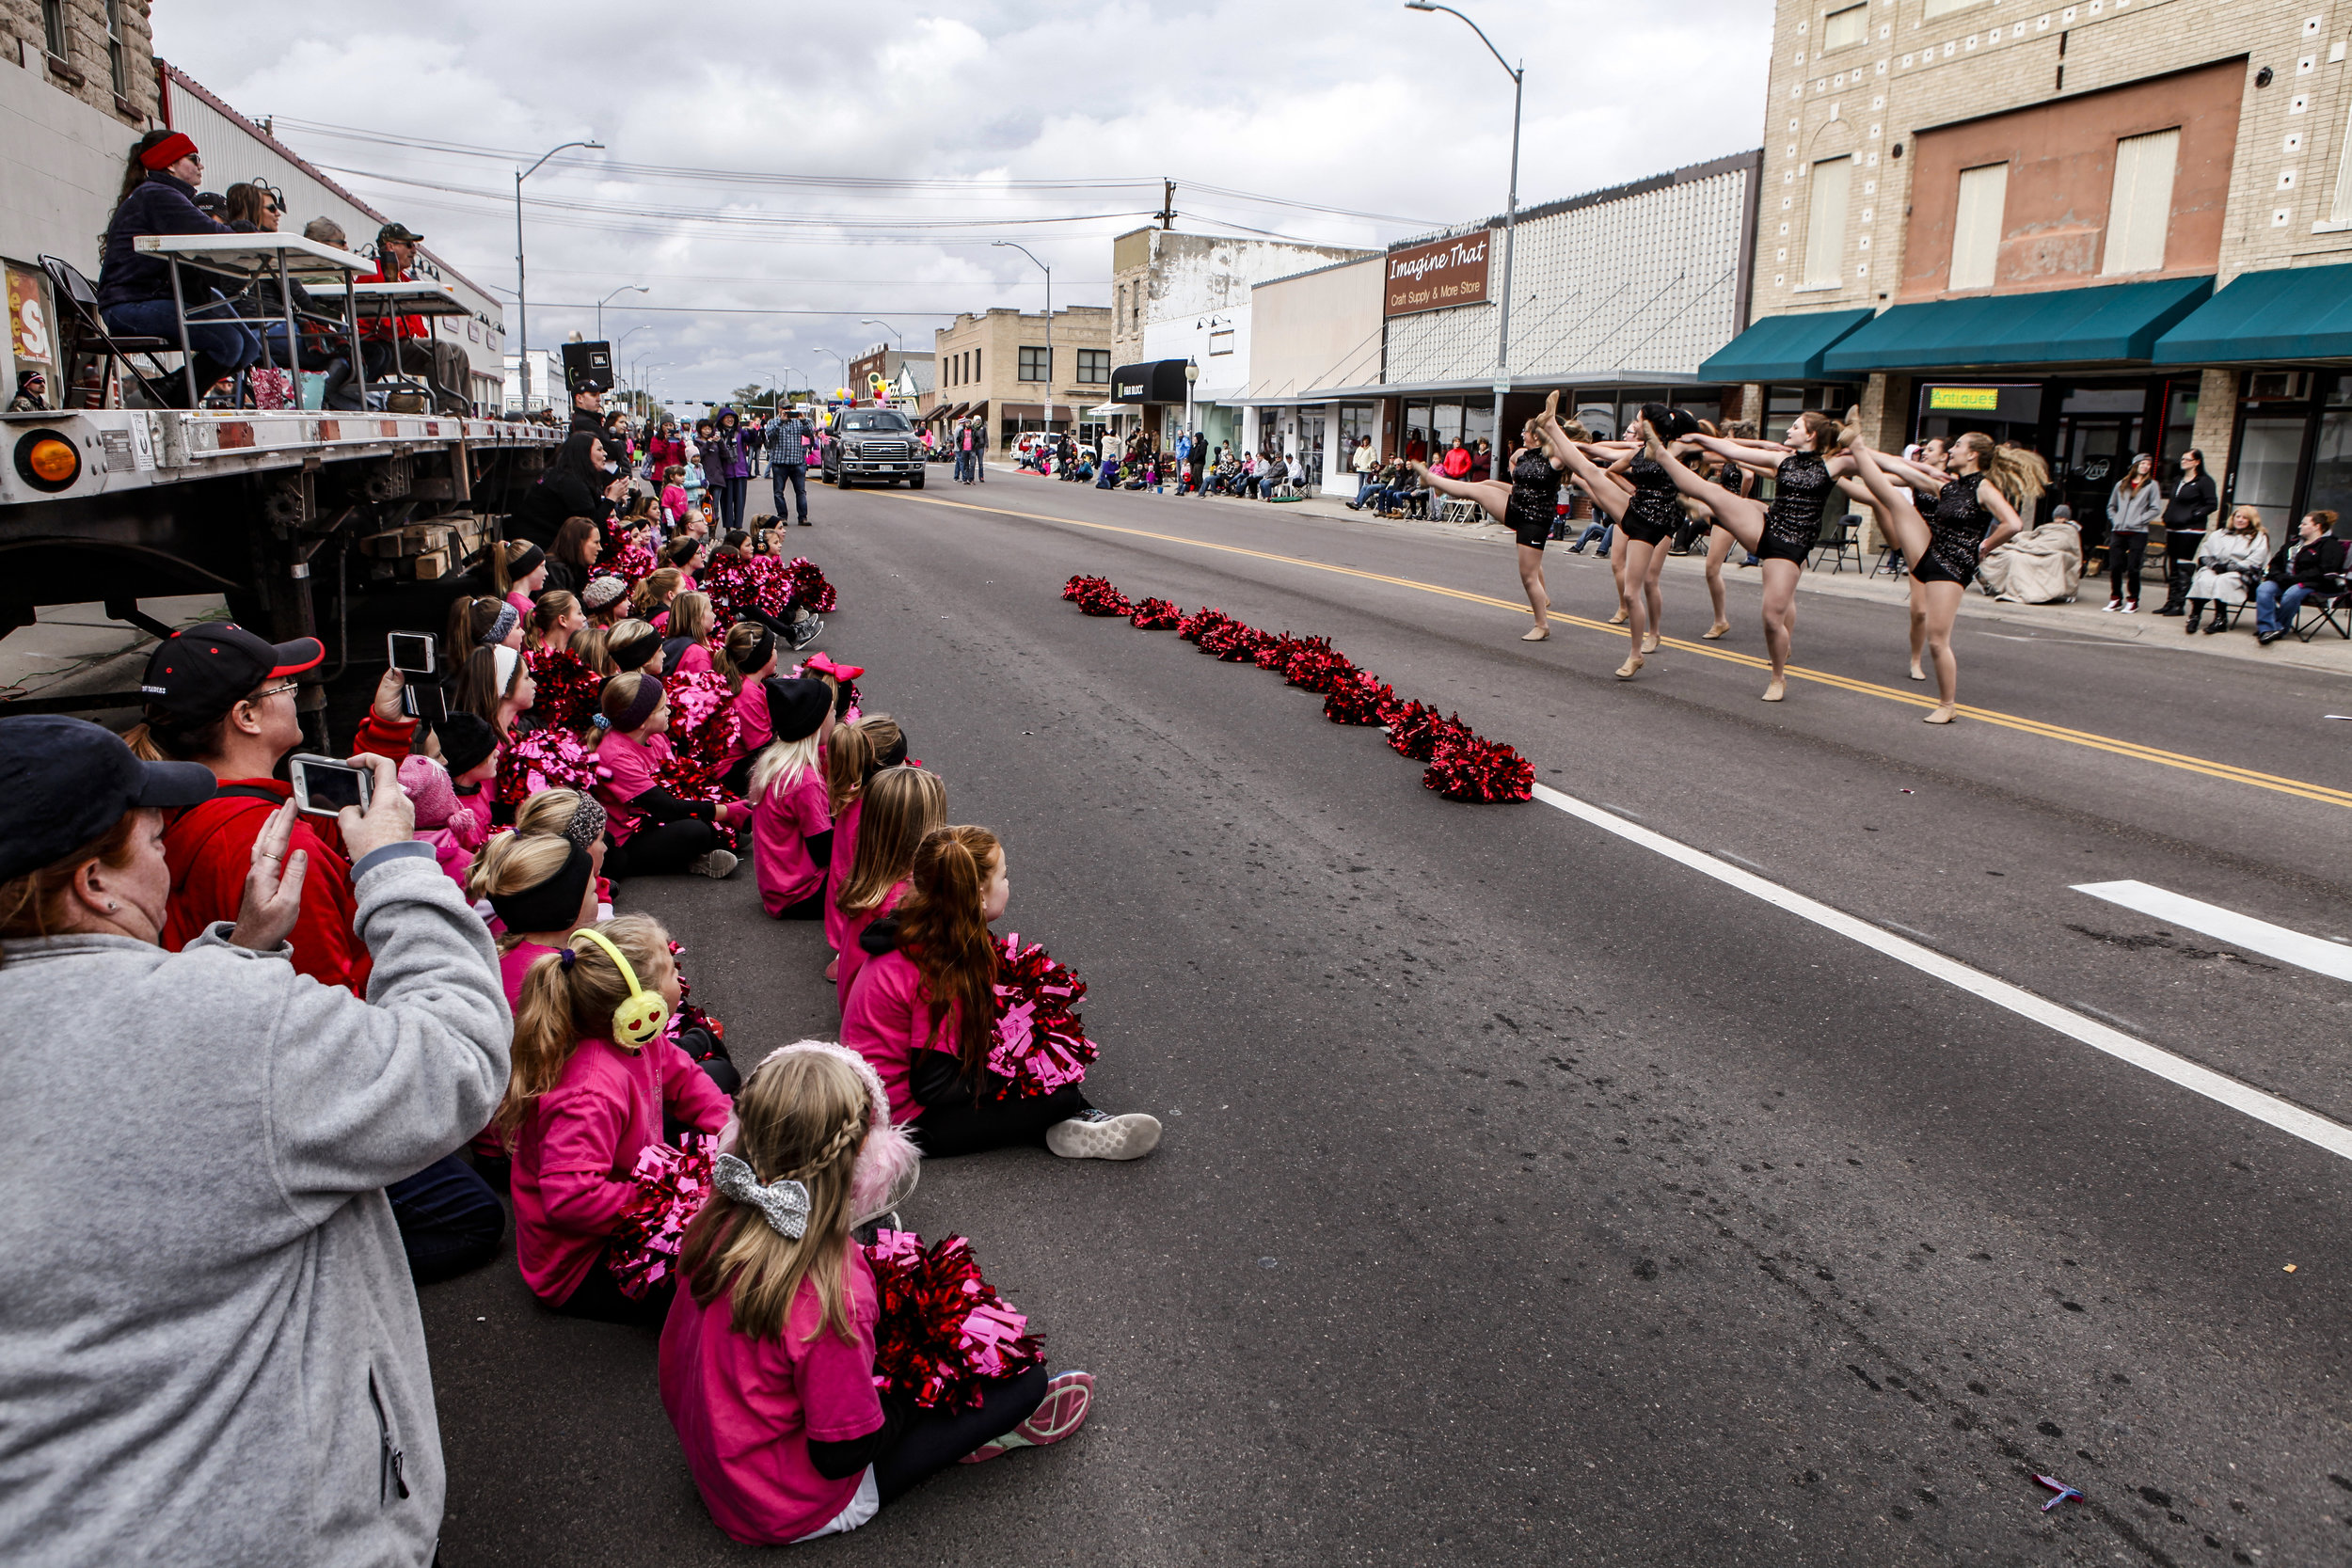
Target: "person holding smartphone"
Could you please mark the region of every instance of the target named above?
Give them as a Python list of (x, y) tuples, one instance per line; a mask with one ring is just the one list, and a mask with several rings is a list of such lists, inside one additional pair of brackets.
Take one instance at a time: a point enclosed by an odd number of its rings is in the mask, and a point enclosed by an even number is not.
[[(220, 920), (234, 920), (257, 838), (275, 812), (294, 794), (279, 764), (304, 746), (295, 676), (321, 662), (324, 645), (310, 637), (276, 644), (233, 623), (208, 623), (183, 629), (154, 648), (144, 681), (145, 721), (124, 737), (148, 760), (194, 762), (209, 768), (221, 786), (210, 800), (175, 816), (165, 837), (176, 892), (160, 941), (175, 952)], [(289, 936), (296, 970), (365, 997), (373, 960), (352, 926), (356, 908), (350, 867), (332, 817), (304, 816), (293, 829), (293, 847), (305, 851), (311, 870), (304, 884), (301, 913)], [(404, 675), (389, 668), (355, 739), (354, 751), (405, 760), (416, 722), (402, 714)]]

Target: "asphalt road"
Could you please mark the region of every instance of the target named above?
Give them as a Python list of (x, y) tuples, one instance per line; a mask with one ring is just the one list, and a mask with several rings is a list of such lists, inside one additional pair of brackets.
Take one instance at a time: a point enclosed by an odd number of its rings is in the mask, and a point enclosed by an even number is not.
[[(1668, 647), (1634, 683), (1612, 680), (1623, 639), (1572, 624), (1528, 645), (1506, 548), (1453, 536), (1018, 479), (929, 491), (818, 495), (819, 526), (794, 534), (842, 591), (825, 640), (948, 783), (951, 818), (995, 827), (1012, 855), (1009, 918), (1087, 977), (1097, 1102), (1163, 1117), (1163, 1149), (1124, 1167), (1009, 1152), (933, 1164), (906, 1215), (927, 1237), (959, 1229), (1065, 1364), (1098, 1374), (1096, 1415), (1072, 1443), (941, 1478), (850, 1536), (797, 1549), (811, 1563), (2342, 1562), (2352, 1550), (2344, 1158), (1551, 806), (1447, 803), (1372, 733), (1325, 723), (1315, 697), (1057, 598), (1072, 572), (1334, 642), (1367, 669), (1528, 754), (1542, 782), (2293, 1104), (2347, 1123), (2345, 981), (2073, 890), (2135, 879), (2327, 940), (2352, 936), (2341, 684), (2196, 652), (1963, 626), (1963, 702), (1998, 716), (1925, 727), (1894, 610), (1801, 597), (1797, 662), (1827, 676), (1762, 705), (1754, 576), (1736, 580), (1726, 642)], [(423, 1292), (452, 1481), (445, 1563), (701, 1563), (748, 1557), (707, 1523), (656, 1398), (652, 1335), (552, 1319), (503, 1264)], [(639, 881), (622, 898), (665, 918), (739, 1063), (836, 1024), (819, 931), (764, 920), (746, 871), (728, 883)], [(1552, 552), (1559, 610), (1597, 623), (1613, 606), (1605, 565)], [(1668, 635), (1696, 638), (1705, 603), (1669, 588)], [(2044, 1514), (2040, 1472), (2085, 1494)]]

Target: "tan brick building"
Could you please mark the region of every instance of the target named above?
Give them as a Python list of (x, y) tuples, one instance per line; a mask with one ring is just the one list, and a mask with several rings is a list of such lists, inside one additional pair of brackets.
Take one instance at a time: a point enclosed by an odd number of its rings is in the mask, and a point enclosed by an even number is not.
[(936, 331), (933, 366), (936, 392), (923, 417), (945, 424), (968, 416), (984, 420), (993, 449), (1002, 450), (1023, 432), (1047, 429), (1047, 404), (1052, 404), (1051, 429), (1092, 433), (1088, 410), (1102, 404), (1109, 395), (1111, 375), (1111, 311), (1105, 307), (1070, 307), (1052, 313), (1051, 366), (1047, 360), (1046, 316), (1006, 308), (959, 315), (950, 325)]
[(147, 0), (0, 0), (0, 37), (12, 62), (42, 72), (53, 83), (94, 108), (110, 112), (136, 133), (160, 117)]
[(2033, 445), (2052, 462), (2053, 492), (2104, 533), (2106, 495), (2134, 451), (2156, 452), (2169, 488), (2182, 451), (2198, 446), (2230, 499), (2259, 503), (2275, 533), (2300, 509), (2352, 502), (2352, 164), (2346, 158), (2352, 15), (2334, 6), (2266, 0), (2083, 0), (2046, 6), (2010, 0), (1811, 0), (1778, 10), (1768, 99), (1751, 328), (1705, 369), (1752, 387), (1775, 419), (1802, 407), (1859, 405), (1879, 442), (1980, 429)]

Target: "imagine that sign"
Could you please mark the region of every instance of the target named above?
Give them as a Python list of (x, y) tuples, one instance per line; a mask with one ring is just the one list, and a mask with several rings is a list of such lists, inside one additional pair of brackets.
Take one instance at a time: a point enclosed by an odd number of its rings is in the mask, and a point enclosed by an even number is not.
[(1391, 253), (1387, 258), (1384, 315), (1391, 317), (1429, 310), (1486, 303), (1493, 230), (1485, 230), (1454, 238), (1436, 241)]
[(1991, 387), (1979, 388), (1938, 387), (1931, 389), (1929, 405), (1931, 409), (1941, 410), (1993, 412), (1998, 409), (1999, 388)]

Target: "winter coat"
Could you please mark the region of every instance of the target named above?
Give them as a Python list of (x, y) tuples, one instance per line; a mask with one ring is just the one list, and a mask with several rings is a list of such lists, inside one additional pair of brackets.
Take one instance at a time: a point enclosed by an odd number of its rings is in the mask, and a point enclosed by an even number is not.
[[(134, 243), (139, 236), (223, 233), (231, 231), (195, 205), (195, 187), (164, 171), (155, 170), (127, 195), (114, 212), (103, 239), (96, 296), (101, 312), (119, 305), (171, 297), (170, 264), (164, 257), (136, 250)], [(189, 302), (201, 303), (202, 289), (199, 280)]]
[[(703, 447), (701, 460), (707, 482), (713, 483), (721, 479), (748, 478), (752, 469), (746, 435), (739, 423), (731, 427), (723, 423), (714, 424), (714, 436)], [(721, 409), (722, 419), (732, 410)]]
[(2206, 534), (2196, 557), (2197, 568), (2186, 595), (2193, 600), (2217, 599), (2228, 604), (2243, 604), (2252, 599), (2252, 584), (2265, 568), (2268, 548), (2267, 536), (2260, 531), (2242, 535), (2217, 529)]
[(2300, 542), (2299, 535), (2280, 547), (2271, 560), (2267, 576), (2284, 585), (2302, 585), (2317, 593), (2331, 594), (2341, 591), (2347, 553), (2345, 542), (2330, 534), (2309, 546)]
[(2152, 479), (2134, 491), (2128, 488), (2128, 482), (2120, 482), (2113, 487), (2107, 506), (2107, 515), (2111, 533), (2147, 533), (2151, 525), (2162, 516), (2165, 502), (2159, 485)]
[(487, 930), (420, 843), (401, 842), (368, 855), (353, 875), (358, 931), (374, 961), (371, 1001), (297, 973), (285, 946), (265, 954), (230, 945), (223, 921), (176, 953), (121, 936), (75, 935), (0, 942), (0, 1001), (12, 1023), (4, 1051), (13, 1089), (0, 1107), (0, 1144), (13, 1151), (0, 1230), (0, 1526), (10, 1561), (49, 1564), (419, 1565), (430, 1560), (442, 1522), (445, 1479), (424, 1333), (398, 1227), (383, 1188), (460, 1148), (491, 1114), (508, 1083), (510, 1022)]
[(2216, 486), (2209, 475), (2200, 472), (2196, 477), (2181, 482), (2164, 508), (2163, 521), (2168, 532), (2204, 531), (2209, 525), (2209, 520), (2217, 509), (2218, 501)]

